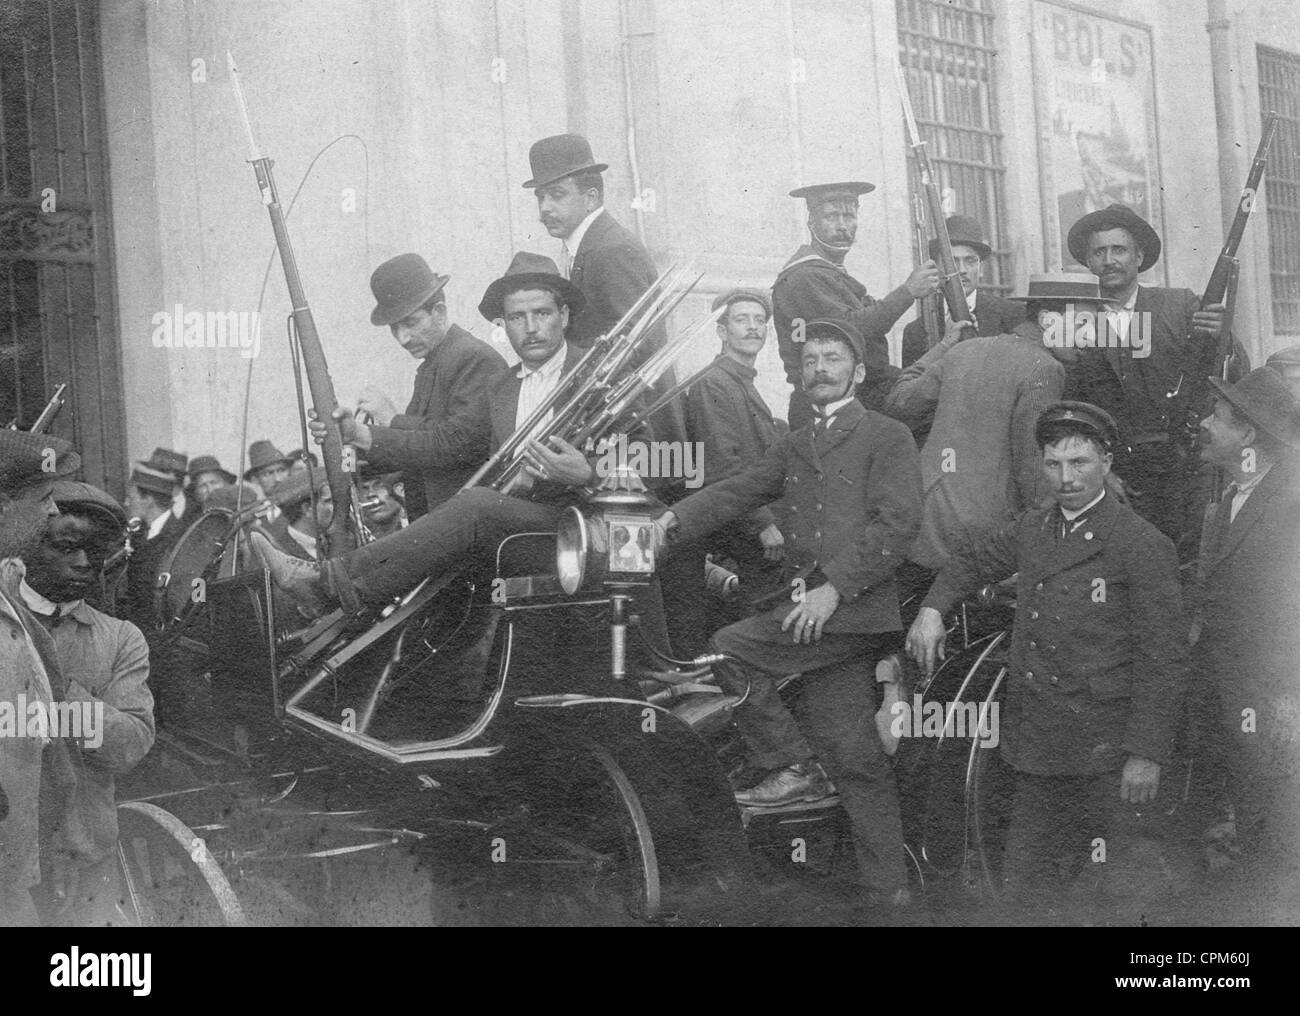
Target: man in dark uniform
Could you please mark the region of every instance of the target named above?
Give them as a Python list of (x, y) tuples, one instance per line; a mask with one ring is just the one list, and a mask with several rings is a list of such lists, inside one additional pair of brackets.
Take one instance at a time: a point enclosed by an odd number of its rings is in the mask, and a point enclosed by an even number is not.
[(370, 466), (386, 471), (403, 470), (407, 476), (407, 489), (415, 500), (410, 513), (417, 516), (452, 497), (487, 456), (490, 430), (487, 409), (492, 390), (505, 374), (506, 363), (494, 349), (448, 319), (444, 288), (450, 277), (433, 273), (421, 255), (408, 252), (383, 263), (373, 273), (370, 284), (377, 303), (370, 316), (371, 324), (388, 327), (394, 338), (412, 357), (420, 360), (413, 395), (405, 413), (401, 413), (386, 395), (369, 385), (362, 393), (358, 407), (372, 416), (372, 424), (359, 423), (349, 412), (339, 417), (343, 441), (354, 446)]
[(156, 594), (156, 583), (164, 557), (185, 532), (186, 526), (171, 510), (175, 483), (172, 476), (139, 463), (133, 470), (128, 483), (127, 511), (142, 521), (146, 529), (133, 541), (133, 551), (127, 568), (127, 617), (147, 635), (155, 630), (159, 621)]
[(898, 373), (889, 363), (887, 332), (916, 299), (937, 292), (941, 278), (933, 260), (915, 269), (904, 283), (879, 302), (868, 296), (864, 285), (849, 275), (843, 263), (856, 238), (858, 220), (858, 196), (874, 190), (874, 184), (853, 181), (801, 187), (791, 191), (789, 196), (806, 200), (811, 241), (798, 249), (783, 268), (773, 286), (772, 300), (779, 350), (792, 391), (788, 418), (792, 431), (810, 422), (814, 415), (802, 384), (800, 346), (807, 322), (817, 319), (846, 320), (862, 335), (865, 343), (865, 380), (858, 387), (858, 396), (868, 408), (878, 409)]
[(1300, 625), (1300, 413), (1295, 396), (1273, 370), (1260, 367), (1232, 386), (1213, 380), (1217, 396), (1213, 412), (1202, 421), (1202, 457), (1223, 471), (1229, 482), (1208, 523), (1202, 548), (1199, 590), (1199, 637), (1195, 656), (1201, 701), (1217, 702), (1217, 725), (1227, 770), (1227, 796), (1232, 805), (1237, 839), (1245, 855), (1271, 869), (1268, 875), (1294, 878), (1300, 863)]
[[(750, 693), (734, 715), (755, 765), (769, 772), (754, 786), (736, 793), (738, 804), (754, 807), (774, 807), (824, 797), (831, 789), (816, 756), (824, 764), (849, 816), (864, 889), (895, 905), (908, 902), (901, 827), (894, 776), (871, 717), (877, 711), (873, 662), (895, 646), (902, 627), (893, 573), (915, 535), (920, 505), (920, 473), (916, 446), (904, 425), (861, 407), (854, 388), (865, 376), (862, 338), (852, 323), (810, 320), (802, 346), (803, 382), (818, 419), (781, 439), (759, 464), (684, 499), (661, 517), (657, 525), (672, 539), (694, 539), (779, 498), (787, 515), (786, 570), (794, 601), (725, 628), (714, 637), (713, 649), (730, 657), (714, 668), (720, 684), (732, 694)], [(792, 672), (806, 675), (801, 702), (802, 730), (781, 700), (776, 682)]]
[[(991, 255), (992, 249), (983, 238), (983, 230), (979, 223), (971, 217), (953, 215), (946, 220), (954, 260), (975, 324), (973, 331), (968, 331), (965, 337), (985, 337), (1011, 333), (1017, 325), (1025, 320), (1024, 306), (980, 288), (983, 264)], [(920, 316), (905, 327), (902, 340), (902, 367), (907, 368), (942, 339), (942, 335), (927, 336)], [(929, 257), (938, 263), (938, 241), (930, 240)], [(941, 326), (948, 312), (944, 303)]]
[(1171, 541), (1105, 489), (1118, 429), (1108, 413), (1088, 404), (1066, 401), (1046, 409), (1035, 428), (1054, 504), (1026, 511), (1016, 521), (968, 540), (941, 570), (908, 634), (908, 651), (928, 674), (942, 657), (945, 637), (943, 614), (963, 597), (1018, 573), (1016, 613), (999, 737), (1002, 757), (1015, 771), (1015, 792), (1003, 870), (1013, 899), (1028, 904), (1069, 883), (1087, 862), (1109, 861), (1098, 872), (1114, 867), (1138, 826), (1134, 808), (1156, 800), (1162, 767), (1169, 763), (1184, 680), (1185, 634), (1176, 556)]
[[(608, 332), (659, 276), (643, 243), (605, 210), (603, 173), (609, 165), (595, 162), (588, 140), (580, 135), (566, 134), (543, 138), (532, 146), (529, 154), (532, 177), (522, 185), (535, 191), (540, 220), (551, 236), (561, 240), (560, 274), (582, 292), (585, 303), (582, 311), (575, 314), (570, 326), (569, 341), (583, 351), (598, 337)], [(674, 402), (655, 415), (655, 438), (666, 441), (685, 441), (685, 417), (680, 403)], [(633, 364), (638, 365), (662, 347), (667, 339), (659, 328), (641, 348)], [(677, 383), (671, 369), (653, 386), (660, 395)]]
[(1132, 506), (1175, 542), (1184, 561), (1194, 558), (1203, 510), (1205, 489), (1193, 480), (1197, 470), (1183, 436), (1186, 413), (1205, 392), (1204, 344), (1217, 342), (1223, 323), (1223, 305), (1200, 308), (1198, 297), (1190, 290), (1140, 286), (1138, 276), (1158, 263), (1162, 241), (1150, 225), (1129, 208), (1117, 204), (1081, 217), (1070, 229), (1067, 240), (1071, 255), (1098, 277), (1108, 309), (1104, 319), (1110, 343), (1107, 348), (1081, 352), (1067, 372), (1067, 397), (1085, 400), (1108, 411), (1120, 426), (1114, 471), (1124, 480)]

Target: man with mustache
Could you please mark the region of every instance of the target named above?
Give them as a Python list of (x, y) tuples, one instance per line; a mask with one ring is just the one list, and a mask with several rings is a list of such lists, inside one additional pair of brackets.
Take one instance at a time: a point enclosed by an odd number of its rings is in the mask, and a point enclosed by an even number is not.
[[(77, 782), (77, 750), (57, 739), (28, 736), (26, 711), (19, 716), (20, 694), (28, 704), (39, 701), (49, 705), (63, 696), (64, 684), (52, 639), (25, 605), (19, 588), (26, 571), (21, 558), (43, 538), (50, 518), (59, 512), (52, 498), (55, 481), (76, 471), (81, 461), (67, 442), (53, 436), (0, 429), (0, 708), (15, 726), (0, 737), (0, 925), (30, 925), (39, 922), (31, 891), (41, 880), (40, 860), (55, 831), (43, 816), (60, 815)], [(43, 794), (49, 807), (41, 808)]]
[(1115, 472), (1124, 481), (1132, 507), (1174, 541), (1184, 561), (1194, 558), (1207, 491), (1193, 481), (1181, 440), (1187, 408), (1197, 408), (1189, 401), (1203, 396), (1204, 368), (1199, 366), (1204, 343), (1218, 343), (1225, 313), (1222, 304), (1202, 308), (1193, 291), (1140, 285), (1138, 276), (1158, 263), (1162, 242), (1152, 226), (1129, 207), (1117, 204), (1083, 216), (1070, 228), (1066, 242), (1073, 258), (1098, 277), (1107, 308), (1105, 319), (1107, 334), (1120, 338), (1121, 345), (1080, 350), (1067, 371), (1066, 397), (1093, 403), (1111, 413), (1119, 426), (1119, 442), (1115, 448)]
[(791, 429), (798, 429), (812, 420), (814, 415), (802, 384), (800, 347), (807, 322), (818, 319), (847, 320), (865, 340), (865, 376), (857, 395), (868, 408), (879, 409), (898, 372), (889, 363), (887, 332), (916, 299), (939, 291), (940, 273), (932, 260), (913, 270), (904, 283), (879, 302), (867, 295), (865, 285), (849, 275), (843, 263), (855, 240), (858, 226), (858, 197), (875, 189), (872, 183), (850, 181), (801, 187), (791, 191), (789, 196), (806, 200), (810, 241), (795, 252), (773, 283), (772, 302), (779, 350), (792, 391), (788, 418)]
[[(1170, 540), (1106, 489), (1118, 428), (1106, 412), (1083, 402), (1064, 401), (1047, 408), (1037, 419), (1035, 433), (1052, 502), (963, 541), (935, 579), (907, 636), (907, 650), (928, 675), (944, 656), (946, 611), (984, 586), (1018, 575), (1006, 697), (1000, 712), (1000, 756), (1015, 772), (1015, 791), (1003, 865), (1010, 899), (1026, 906), (1050, 905), (1086, 868), (1097, 882), (1123, 861), (1140, 828), (1140, 813), (1153, 802), (1160, 808), (1161, 771), (1170, 761), (1184, 680), (1185, 636), (1176, 553)], [(1097, 856), (1099, 837), (1104, 846), (1103, 865)]]
[(117, 904), (120, 896), (116, 851), (118, 835), (114, 776), (130, 771), (148, 752), (154, 741), (153, 697), (149, 687), (149, 651), (142, 632), (131, 622), (111, 617), (86, 603), (86, 596), (95, 586), (109, 550), (121, 541), (126, 519), (123, 509), (108, 494), (88, 484), (59, 479), (52, 492), (60, 513), (52, 519), (44, 538), (23, 553), (27, 574), (19, 587), (24, 603), (51, 635), (66, 688), (64, 701), (89, 704), (96, 725), (81, 749), (85, 767), (72, 802), (68, 831), (60, 838), (48, 879), (46, 923), (99, 927), (127, 923)]
[[(817, 420), (779, 439), (760, 462), (677, 503), (656, 522), (673, 542), (696, 540), (779, 499), (778, 517), (785, 518), (785, 574), (791, 598), (774, 609), (721, 629), (713, 638), (711, 649), (729, 657), (714, 668), (719, 682), (731, 695), (749, 694), (734, 716), (761, 778), (735, 795), (744, 807), (771, 808), (821, 799), (837, 788), (851, 823), (864, 898), (868, 905), (905, 906), (909, 901), (895, 777), (871, 718), (877, 710), (873, 663), (896, 648), (902, 628), (893, 574), (916, 532), (920, 501), (920, 476), (916, 447), (905, 425), (863, 408), (854, 391), (866, 375), (861, 334), (848, 322), (810, 320), (801, 346), (802, 380)], [(781, 701), (778, 679), (793, 673), (804, 674), (800, 703), (802, 726)]]

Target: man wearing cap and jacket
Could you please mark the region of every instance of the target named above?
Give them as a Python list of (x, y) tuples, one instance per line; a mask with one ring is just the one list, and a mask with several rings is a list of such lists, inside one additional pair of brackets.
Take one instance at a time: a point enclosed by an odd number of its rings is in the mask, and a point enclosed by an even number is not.
[(130, 514), (141, 519), (145, 529), (133, 542), (133, 551), (127, 567), (127, 617), (146, 633), (154, 631), (158, 623), (156, 583), (164, 557), (186, 531), (186, 524), (171, 511), (174, 483), (172, 475), (138, 463), (133, 469), (128, 483), (127, 508)]
[[(26, 731), (27, 706), (38, 701), (50, 704), (63, 698), (65, 688), (52, 639), (24, 603), (19, 589), (26, 570), (20, 557), (41, 541), (51, 517), (59, 513), (51, 495), (56, 481), (77, 471), (81, 459), (62, 438), (0, 429), (0, 707)], [(40, 882), (42, 854), (51, 850), (58, 827), (49, 817), (61, 818), (75, 789), (82, 765), (78, 746), (67, 741), (36, 736), (0, 736), (0, 926), (36, 925), (38, 914), (30, 891)]]
[(1202, 459), (1223, 471), (1229, 483), (1208, 520), (1201, 552), (1198, 603), (1199, 634), (1195, 654), (1200, 702), (1217, 703), (1218, 725), (1227, 773), (1227, 795), (1233, 807), (1237, 839), (1245, 852), (1293, 879), (1300, 862), (1300, 624), (1300, 409), (1295, 396), (1273, 370), (1259, 367), (1231, 386), (1214, 378), (1215, 408), (1202, 421)]
[(858, 388), (858, 396), (868, 408), (879, 409), (898, 372), (889, 363), (887, 333), (915, 299), (938, 292), (940, 273), (932, 260), (914, 269), (905, 282), (879, 302), (867, 295), (865, 286), (849, 275), (843, 263), (856, 238), (858, 222), (858, 196), (876, 189), (872, 183), (853, 181), (800, 187), (790, 192), (790, 196), (806, 200), (810, 241), (795, 252), (774, 282), (772, 300), (778, 346), (788, 382), (793, 386), (789, 407), (789, 424), (793, 431), (812, 421), (813, 413), (803, 388), (799, 347), (806, 323), (818, 318), (847, 320), (865, 340), (865, 380)]
[[(946, 220), (954, 261), (976, 326), (965, 337), (981, 337), (1007, 334), (1025, 320), (1024, 306), (980, 288), (983, 264), (991, 255), (992, 249), (983, 237), (982, 227), (975, 219), (955, 214)], [(902, 365), (905, 369), (941, 341), (942, 336), (926, 336), (923, 319), (919, 316), (904, 328), (902, 343)], [(930, 240), (929, 257), (938, 263), (937, 240)], [(948, 313), (943, 304), (943, 317)], [(918, 435), (919, 443), (925, 435)]]
[(1152, 226), (1129, 207), (1115, 204), (1083, 216), (1070, 228), (1066, 242), (1073, 257), (1099, 277), (1102, 296), (1107, 302), (1106, 328), (1114, 340), (1108, 348), (1082, 349), (1067, 371), (1067, 396), (1096, 404), (1114, 416), (1120, 428), (1114, 470), (1124, 480), (1132, 506), (1175, 542), (1184, 561), (1194, 558), (1207, 489), (1193, 480), (1195, 468), (1184, 440), (1186, 412), (1202, 409), (1192, 401), (1204, 397), (1204, 344), (1218, 342), (1225, 312), (1222, 305), (1200, 308), (1198, 296), (1189, 290), (1139, 285), (1139, 275), (1158, 263), (1162, 242)]
[(215, 456), (203, 455), (190, 460), (187, 470), (188, 484), (189, 489), (200, 508), (206, 507), (207, 500), (215, 491), (234, 487), (237, 481), (235, 475), (222, 467)]
[(347, 412), (339, 417), (344, 442), (353, 445), (370, 466), (387, 471), (401, 470), (406, 475), (410, 514), (415, 517), (451, 498), (488, 456), (490, 428), (487, 403), (506, 370), (505, 361), (494, 349), (448, 319), (445, 291), (449, 276), (435, 274), (420, 255), (408, 252), (382, 263), (371, 276), (371, 288), (376, 300), (370, 323), (388, 327), (398, 344), (420, 362), (413, 394), (405, 413), (399, 413), (386, 395), (371, 386), (363, 390), (358, 406), (372, 417), (372, 424), (359, 423)]
[(69, 821), (59, 837), (47, 878), (46, 923), (100, 926), (127, 922), (117, 905), (121, 890), (117, 878), (115, 775), (129, 772), (151, 748), (154, 738), (153, 698), (149, 686), (149, 651), (141, 631), (131, 622), (113, 618), (87, 603), (109, 549), (120, 541), (126, 520), (121, 506), (103, 491), (84, 483), (61, 480), (54, 485), (53, 498), (59, 510), (41, 543), (25, 552), (26, 576), (19, 589), (26, 605), (52, 636), (65, 686), (64, 701), (87, 703), (96, 711), (95, 728), (80, 750), (86, 767), (70, 803)]
[(907, 637), (908, 652), (928, 674), (943, 656), (946, 611), (983, 586), (1018, 575), (1006, 695), (998, 716), (1001, 758), (1015, 771), (1015, 789), (1003, 871), (1013, 900), (1026, 904), (1049, 902), (1085, 868), (1096, 878), (1121, 862), (1139, 831), (1142, 807), (1157, 799), (1162, 768), (1170, 762), (1184, 681), (1185, 637), (1176, 554), (1170, 540), (1110, 492), (1105, 483), (1118, 433), (1113, 418), (1097, 407), (1067, 400), (1045, 409), (1034, 427), (1053, 504), (1024, 512), (1018, 519), (965, 540), (936, 578)]
[[(743, 807), (770, 808), (823, 798), (837, 788), (851, 824), (861, 881), (870, 901), (899, 906), (909, 902), (895, 778), (871, 717), (877, 709), (872, 663), (895, 648), (902, 628), (893, 574), (915, 535), (920, 504), (920, 475), (915, 444), (905, 426), (867, 409), (855, 398), (855, 385), (865, 377), (862, 337), (848, 321), (808, 321), (802, 346), (802, 380), (818, 419), (778, 440), (761, 461), (676, 503), (656, 524), (674, 542), (695, 540), (778, 499), (785, 528), (785, 576), (791, 597), (773, 609), (726, 627), (714, 636), (712, 650), (728, 656), (714, 668), (720, 684), (731, 694), (747, 696), (734, 715), (755, 767), (765, 774), (735, 796)], [(778, 694), (778, 679), (795, 672), (804, 674), (800, 703), (803, 723), (798, 725)]]
[[(658, 273), (643, 243), (605, 210), (603, 173), (609, 165), (595, 162), (588, 139), (572, 133), (539, 139), (529, 150), (532, 177), (522, 185), (536, 192), (540, 220), (550, 235), (563, 241), (558, 270), (582, 292), (585, 304), (570, 322), (569, 341), (584, 351), (599, 336), (608, 332), (657, 279)], [(686, 440), (683, 409), (679, 402), (670, 403), (657, 414), (654, 423), (656, 438), (666, 441)], [(638, 366), (664, 346), (666, 339), (663, 329), (656, 329), (632, 362)], [(669, 370), (652, 386), (657, 394), (663, 394), (676, 383), (674, 370)]]
[(190, 525), (202, 511), (197, 500), (187, 497), (188, 475), (187, 458), (184, 454), (157, 446), (148, 460), (141, 463), (147, 468), (170, 475), (174, 482), (171, 511), (181, 524), (182, 531)]

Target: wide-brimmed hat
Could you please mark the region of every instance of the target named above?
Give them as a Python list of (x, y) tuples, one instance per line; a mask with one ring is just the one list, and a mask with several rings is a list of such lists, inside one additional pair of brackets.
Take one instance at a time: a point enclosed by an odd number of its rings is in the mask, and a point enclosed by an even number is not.
[(804, 341), (809, 341), (820, 337), (831, 336), (842, 338), (848, 341), (859, 362), (865, 361), (865, 341), (859, 329), (849, 322), (841, 319), (821, 318), (807, 322), (804, 333)]
[(1162, 247), (1160, 239), (1152, 226), (1132, 209), (1122, 204), (1113, 204), (1104, 209), (1084, 215), (1070, 228), (1067, 239), (1067, 246), (1072, 256), (1081, 264), (1086, 265), (1087, 244), (1090, 236), (1095, 232), (1121, 228), (1127, 230), (1142, 249), (1143, 259), (1138, 272), (1145, 272), (1158, 261)]
[(554, 261), (543, 255), (527, 252), (518, 252), (514, 256), (504, 275), (491, 283), (487, 288), (478, 308), (481, 314), (491, 322), (503, 316), (503, 301), (506, 294), (534, 285), (557, 289), (570, 309), (571, 317), (580, 313), (585, 304), (585, 299), (581, 291), (568, 280), (564, 279)]
[(0, 490), (11, 495), (26, 494), (42, 498), (48, 494), (55, 480), (76, 472), (82, 462), (69, 441), (47, 434), (33, 434), (23, 431), (0, 429)]
[(175, 476), (178, 482), (186, 475), (188, 458), (183, 454), (169, 449), (159, 447), (154, 449), (149, 459), (139, 463), (150, 469), (171, 474)]
[(1267, 368), (1281, 369), (1287, 367), (1300, 366), (1300, 343), (1277, 351), (1270, 355), (1264, 364)]
[(1035, 438), (1041, 444), (1045, 443), (1045, 431), (1056, 423), (1069, 422), (1089, 432), (1108, 449), (1118, 443), (1118, 425), (1112, 416), (1100, 407), (1084, 402), (1067, 400), (1052, 404), (1041, 412), (1035, 424)]
[(388, 326), (404, 318), (420, 307), (441, 290), (449, 280), (449, 276), (435, 274), (419, 254), (405, 253), (388, 260), (375, 269), (370, 280), (371, 289), (377, 303), (370, 316), (371, 323), (377, 326)]
[(242, 477), (246, 480), (250, 479), (252, 474), (258, 470), (276, 464), (292, 465), (292, 461), (275, 447), (270, 440), (259, 440), (253, 442), (250, 448), (248, 461), (249, 465)]
[(720, 294), (712, 303), (711, 309), (715, 311), (725, 306), (729, 308), (731, 304), (744, 301), (749, 301), (757, 303), (763, 307), (766, 315), (770, 318), (772, 313), (770, 296), (763, 291), (751, 288), (736, 288)]
[(583, 172), (602, 172), (608, 168), (608, 164), (595, 162), (589, 142), (585, 137), (575, 134), (562, 134), (543, 138), (530, 147), (529, 158), (532, 177), (522, 187), (533, 189), (545, 186), (565, 177)]
[(234, 484), (237, 479), (235, 475), (222, 467), (215, 456), (207, 455), (201, 455), (190, 460), (187, 471), (191, 484), (201, 473), (214, 472), (220, 474), (228, 484)]
[(103, 529), (114, 535), (120, 535), (126, 526), (127, 518), (125, 510), (111, 495), (97, 487), (83, 482), (60, 479), (53, 484), (52, 498), (61, 511), (68, 512), (80, 511), (92, 516)]
[(802, 198), (812, 204), (838, 194), (855, 197), (875, 190), (875, 184), (863, 181), (842, 181), (838, 182), (806, 185), (790, 191), (789, 196), (793, 198)]
[(1294, 449), (1300, 449), (1300, 406), (1290, 387), (1277, 371), (1266, 366), (1254, 369), (1234, 384), (1230, 385), (1217, 378), (1209, 379), (1218, 393), (1255, 427), (1266, 432)]
[(1041, 301), (1070, 302), (1077, 301), (1103, 303), (1098, 277), (1090, 274), (1073, 272), (1047, 272), (1030, 275), (1025, 295), (1007, 297), (1012, 300), (1023, 302)]
[(174, 491), (175, 481), (172, 474), (151, 468), (143, 464), (137, 463), (130, 475), (129, 483), (143, 491), (171, 499)]
[[(990, 245), (985, 241), (983, 228), (977, 220), (967, 216), (955, 215), (945, 219), (951, 246), (964, 245), (974, 250), (982, 261), (988, 258), (992, 252)], [(932, 239), (929, 244), (929, 254), (932, 259), (938, 259), (938, 240)]]

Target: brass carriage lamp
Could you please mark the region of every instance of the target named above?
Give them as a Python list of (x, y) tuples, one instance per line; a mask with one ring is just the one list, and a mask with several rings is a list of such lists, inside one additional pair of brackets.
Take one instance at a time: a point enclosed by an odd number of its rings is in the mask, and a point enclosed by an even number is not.
[(656, 554), (654, 516), (662, 506), (646, 489), (635, 469), (621, 464), (610, 471), (583, 507), (571, 506), (562, 517), (557, 530), (557, 572), (562, 590), (570, 595), (598, 583), (609, 593), (611, 608), (611, 670), (613, 679), (620, 680), (626, 676), (625, 656), (628, 607), (632, 589), (648, 587), (654, 573)]

